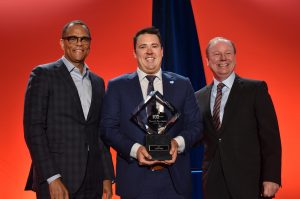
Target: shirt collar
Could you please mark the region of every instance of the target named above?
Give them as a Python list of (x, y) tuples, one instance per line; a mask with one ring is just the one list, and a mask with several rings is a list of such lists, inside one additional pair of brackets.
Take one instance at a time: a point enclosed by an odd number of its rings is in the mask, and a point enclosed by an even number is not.
[[(140, 81), (144, 80), (144, 78), (145, 80), (147, 75), (150, 75), (144, 72), (139, 68), (137, 68), (137, 73)], [(157, 73), (153, 74), (150, 74), (156, 76), (160, 81), (162, 78), (162, 72), (161, 67), (160, 69)]]
[[(235, 76), (235, 72), (232, 72), (230, 76), (228, 78), (221, 82), (225, 85), (225, 86), (231, 89), (232, 85), (233, 85), (236, 74)], [(214, 86), (216, 87), (220, 82), (214, 78)]]
[[(80, 73), (78, 68), (75, 67), (69, 60), (64, 57), (66, 56), (62, 56), (62, 60), (64, 64), (65, 64), (67, 68), (70, 73), (75, 70), (75, 71)], [(83, 71), (82, 76), (83, 76), (87, 75), (89, 71), (88, 71), (89, 69), (87, 64), (85, 62), (84, 64)]]

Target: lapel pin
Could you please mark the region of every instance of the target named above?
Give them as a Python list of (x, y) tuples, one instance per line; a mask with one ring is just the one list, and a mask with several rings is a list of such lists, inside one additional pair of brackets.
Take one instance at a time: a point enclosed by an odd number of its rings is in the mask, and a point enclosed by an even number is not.
[(174, 83), (173, 79), (171, 82), (170, 80), (170, 84), (174, 84)]

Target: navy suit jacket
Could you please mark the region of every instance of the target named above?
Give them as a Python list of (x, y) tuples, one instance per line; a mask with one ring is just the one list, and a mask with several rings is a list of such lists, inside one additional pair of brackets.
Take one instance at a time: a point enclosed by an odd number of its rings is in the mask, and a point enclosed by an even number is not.
[(223, 176), (215, 176), (221, 164), (225, 180), (227, 186), (233, 199), (242, 199), (258, 198), (263, 181), (269, 181), (281, 184), (281, 147), (279, 131), (275, 110), (265, 82), (261, 81), (245, 79), (236, 76), (225, 106), (222, 124), (218, 132), (214, 127), (210, 107), (210, 100), (212, 84), (209, 85), (196, 92), (197, 101), (201, 109), (201, 114), (203, 115), (204, 127), (204, 135), (203, 140), (205, 147), (203, 163), (203, 177), (204, 195), (208, 198), (213, 198), (210, 194), (219, 190), (212, 178), (217, 179)]
[[(130, 157), (130, 152), (134, 143), (139, 143), (144, 146), (145, 140), (145, 133), (130, 120), (133, 112), (138, 104), (143, 101), (143, 97), (138, 76), (136, 72), (124, 75), (114, 79), (109, 82), (106, 94), (104, 100), (102, 116), (103, 139), (117, 151), (117, 163), (116, 170), (117, 174), (116, 179), (117, 194), (127, 198), (136, 197), (143, 186), (143, 178), (148, 168), (139, 165), (137, 160)], [(193, 144), (201, 138), (202, 125), (199, 111), (190, 81), (186, 78), (170, 72), (162, 72), (163, 90), (163, 94), (165, 99), (175, 106), (177, 110), (182, 114), (174, 126), (169, 129), (168, 133), (171, 137), (182, 136), (185, 141), (185, 151), (178, 155), (176, 162), (168, 168), (170, 172), (171, 178), (177, 191), (182, 194), (186, 194), (191, 192), (191, 182), (190, 159), (189, 151)]]
[(101, 107), (104, 94), (104, 80), (91, 72), (89, 72), (92, 88), (92, 97), (91, 104), (87, 119), (85, 119), (77, 89), (71, 77), (69, 72), (61, 59), (58, 61), (36, 67), (31, 73), (26, 92), (24, 111), (24, 130), (25, 138), (32, 160), (31, 168), (25, 190), (32, 190), (36, 191), (40, 183), (45, 183), (48, 178), (56, 174), (61, 174), (63, 182), (70, 193), (76, 192), (82, 183), (85, 175), (88, 155), (94, 159), (95, 166), (94, 175), (98, 182), (99, 190), (102, 194), (102, 179), (113, 179), (113, 167), (110, 154), (100, 138), (99, 132), (100, 126)]

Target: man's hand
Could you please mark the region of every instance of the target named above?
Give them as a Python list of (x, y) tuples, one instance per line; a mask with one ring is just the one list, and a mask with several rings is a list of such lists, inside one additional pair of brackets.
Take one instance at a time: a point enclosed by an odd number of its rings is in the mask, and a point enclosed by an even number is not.
[(137, 151), (137, 159), (140, 165), (152, 165), (158, 163), (159, 163), (162, 161), (152, 160), (152, 158), (144, 146), (140, 146)]
[(113, 196), (112, 189), (112, 181), (110, 180), (104, 180), (103, 183), (103, 190), (102, 199), (112, 199), (112, 194)]
[(170, 165), (174, 163), (175, 163), (175, 162), (177, 158), (178, 146), (178, 142), (177, 144), (176, 140), (172, 139), (171, 141), (171, 145), (170, 154), (172, 157), (172, 159), (170, 160), (166, 160), (162, 162), (165, 164)]
[(265, 197), (274, 197), (276, 193), (279, 189), (280, 186), (277, 183), (265, 181), (263, 183), (263, 187), (262, 196)]
[(61, 181), (59, 177), (58, 179), (56, 179), (49, 184), (49, 190), (51, 198), (52, 199), (69, 199), (69, 196), (68, 191), (64, 185)]

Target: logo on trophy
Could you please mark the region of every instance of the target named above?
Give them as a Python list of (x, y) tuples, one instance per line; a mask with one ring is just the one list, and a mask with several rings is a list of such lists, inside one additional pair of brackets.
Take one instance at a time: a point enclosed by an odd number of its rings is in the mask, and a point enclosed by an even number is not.
[(152, 157), (153, 160), (170, 160), (171, 156), (169, 153), (171, 145), (171, 136), (167, 133), (170, 128), (175, 124), (180, 115), (173, 105), (164, 99), (162, 94), (158, 91), (153, 91), (147, 96), (146, 100), (140, 103), (132, 114), (131, 120), (141, 129), (146, 133), (145, 139), (145, 146), (148, 152)]

